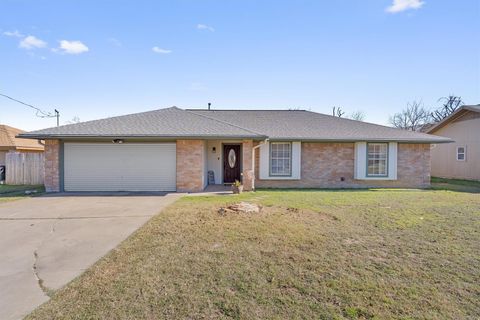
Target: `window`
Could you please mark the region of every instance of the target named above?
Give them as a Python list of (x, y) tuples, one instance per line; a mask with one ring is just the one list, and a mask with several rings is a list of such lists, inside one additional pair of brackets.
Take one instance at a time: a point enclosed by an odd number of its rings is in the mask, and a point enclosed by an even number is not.
[(380, 177), (384, 177), (388, 176), (388, 143), (367, 143), (367, 176)]
[(277, 142), (271, 142), (270, 145), (270, 175), (275, 176), (291, 176), (291, 168), (292, 158), (291, 143)]
[(463, 146), (459, 147), (457, 147), (457, 161), (465, 161), (466, 157), (466, 148)]

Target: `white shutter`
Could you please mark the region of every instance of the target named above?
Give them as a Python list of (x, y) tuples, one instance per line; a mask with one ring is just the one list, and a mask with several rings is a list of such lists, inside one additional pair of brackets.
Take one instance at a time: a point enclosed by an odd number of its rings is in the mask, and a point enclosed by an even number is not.
[(367, 151), (366, 142), (356, 142), (355, 145), (355, 153), (354, 178), (357, 179), (365, 179), (366, 177), (366, 171), (367, 163), (366, 165)]
[(396, 180), (397, 178), (397, 149), (398, 143), (396, 142), (390, 142), (389, 144), (388, 159), (388, 178), (391, 180)]
[(126, 143), (122, 144), (104, 143), (64, 143), (64, 191), (176, 191), (176, 143)]
[(301, 179), (301, 142), (292, 142), (292, 175), (291, 179), (297, 179), (297, 180)]
[(267, 142), (260, 145), (260, 159), (259, 163), (260, 179), (268, 179), (269, 177), (269, 142)]

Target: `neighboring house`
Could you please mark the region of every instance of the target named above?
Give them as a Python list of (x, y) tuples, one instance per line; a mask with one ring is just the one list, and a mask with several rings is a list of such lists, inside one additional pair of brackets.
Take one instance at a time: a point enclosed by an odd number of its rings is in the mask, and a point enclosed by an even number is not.
[(428, 133), (436, 134), (450, 138), (456, 142), (451, 144), (434, 145), (431, 151), (432, 175), (437, 177), (467, 179), (474, 180), (480, 180), (480, 105), (472, 105), (468, 106), (463, 106), (457, 110), (451, 115), (428, 130)]
[(25, 131), (5, 125), (0, 125), (0, 166), (6, 165), (6, 154), (11, 151), (22, 152), (43, 152), (44, 146), (36, 140), (15, 137), (19, 134), (23, 133)]
[(414, 187), (425, 187), (430, 185), (430, 143), (452, 142), (447, 138), (413, 132), (301, 110), (185, 110), (174, 107), (158, 110), (68, 125), (21, 134), (22, 138), (45, 139), (45, 183), (47, 191), (201, 191), (207, 186), (207, 171), (214, 171), (216, 184), (232, 183), (236, 180), (242, 180), (246, 191), (255, 187), (296, 188)]

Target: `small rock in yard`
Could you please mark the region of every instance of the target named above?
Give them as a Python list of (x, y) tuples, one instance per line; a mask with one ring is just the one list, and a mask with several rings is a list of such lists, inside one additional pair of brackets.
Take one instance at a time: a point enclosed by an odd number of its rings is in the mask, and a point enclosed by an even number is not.
[(239, 202), (241, 203), (231, 205), (225, 208), (220, 208), (218, 212), (222, 215), (223, 215), (229, 211), (234, 212), (255, 213), (259, 213), (261, 209), (262, 208), (258, 205), (253, 203), (243, 202)]
[(222, 245), (221, 243), (216, 243), (212, 245), (212, 249), (217, 249), (223, 246)]

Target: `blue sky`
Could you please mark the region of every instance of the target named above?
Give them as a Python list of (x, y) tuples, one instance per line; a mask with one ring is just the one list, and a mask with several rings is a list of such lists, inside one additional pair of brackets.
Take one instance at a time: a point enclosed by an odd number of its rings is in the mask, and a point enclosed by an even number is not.
[[(359, 110), (365, 112), (367, 121), (386, 125), (389, 115), (404, 108), (407, 102), (422, 99), (427, 107), (438, 106), (437, 99), (452, 93), (461, 96), (467, 104), (480, 104), (480, 2), (476, 0), (453, 1), (415, 0), (264, 1), (243, 0), (239, 1), (188, 0), (168, 1), (50, 1), (0, 0), (0, 92), (51, 111), (56, 107), (61, 111), (61, 125), (77, 115), (82, 121), (167, 107), (201, 108), (212, 102), (213, 108), (277, 109), (302, 108), (329, 114), (333, 106), (340, 106), (348, 113)], [(33, 110), (0, 97), (0, 122), (28, 130), (54, 126), (55, 120), (37, 118)]]

